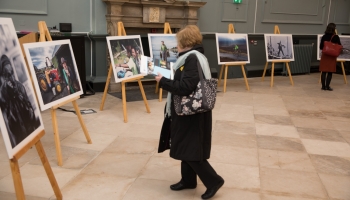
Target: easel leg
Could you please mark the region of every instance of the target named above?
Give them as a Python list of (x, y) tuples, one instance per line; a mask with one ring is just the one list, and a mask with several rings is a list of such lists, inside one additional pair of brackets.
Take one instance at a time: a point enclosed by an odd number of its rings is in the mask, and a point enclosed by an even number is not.
[(82, 117), (80, 110), (77, 104), (76, 100), (75, 100), (73, 101), (72, 102), (72, 103), (75, 109), (75, 111), (77, 115), (82, 128), (88, 143), (88, 144), (92, 144), (92, 142), (87, 129), (83, 120)]
[(289, 76), (292, 87), (294, 84), (291, 73), (289, 64), (287, 61), (286, 64)]
[(220, 73), (218, 81), (218, 86), (220, 86), (222, 75), (224, 68), (225, 65), (222, 65), (220, 71)]
[(127, 115), (126, 100), (125, 86), (125, 82), (120, 83), (122, 84), (122, 96), (123, 108), (124, 122), (126, 123), (128, 122)]
[(344, 79), (344, 83), (347, 84), (346, 74), (345, 71), (344, 66), (344, 62), (341, 62), (342, 70)]
[(56, 109), (51, 109), (52, 124), (54, 133), (55, 144), (56, 148), (56, 154), (59, 167), (60, 166), (62, 166), (62, 156), (60, 144), (60, 140), (59, 136), (57, 120), (56, 113)]
[(57, 183), (56, 179), (54, 175), (51, 167), (44, 151), (41, 141), (39, 140), (35, 145), (40, 158), (45, 170), (50, 182), (56, 196), (57, 200), (62, 200), (62, 195), (59, 187)]
[(104, 107), (104, 103), (105, 103), (107, 93), (109, 84), (110, 84), (110, 80), (112, 75), (113, 68), (112, 70), (112, 65), (110, 65), (108, 74), (105, 87), (102, 99), (100, 106), (100, 110), (102, 111)]
[(246, 86), (246, 89), (249, 90), (250, 90), (248, 82), (245, 71), (244, 66), (245, 65), (241, 65), (241, 67), (244, 78)]
[(228, 67), (228, 65), (225, 65), (225, 71), (224, 84), (224, 94), (226, 91), (227, 77)]
[(271, 74), (271, 78), (270, 87), (273, 87), (274, 71), (274, 62), (272, 63)]
[[(142, 83), (140, 79), (138, 79), (138, 82), (142, 96), (146, 107), (147, 113), (150, 113), (150, 109), (148, 103), (144, 90)], [(159, 90), (160, 94), (162, 93), (162, 89)]]
[(158, 93), (159, 89), (159, 82), (157, 82), (156, 85), (155, 93)]
[(162, 88), (159, 88), (159, 102), (162, 102)]
[(268, 64), (268, 62), (266, 62), (263, 73), (262, 80), (263, 82), (264, 80), (264, 79), (266, 72)]
[(10, 162), (11, 170), (14, 183), (15, 190), (17, 199), (22, 200), (22, 199), (24, 200), (25, 198), (23, 186), (22, 182), (19, 168), (18, 161), (16, 158), (14, 158), (10, 160)]

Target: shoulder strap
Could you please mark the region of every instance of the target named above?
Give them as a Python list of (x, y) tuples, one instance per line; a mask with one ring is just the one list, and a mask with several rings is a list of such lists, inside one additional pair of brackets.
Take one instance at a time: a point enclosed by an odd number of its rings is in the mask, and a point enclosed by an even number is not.
[(333, 38), (335, 35), (336, 34), (333, 34), (330, 40), (330, 42), (331, 42)]

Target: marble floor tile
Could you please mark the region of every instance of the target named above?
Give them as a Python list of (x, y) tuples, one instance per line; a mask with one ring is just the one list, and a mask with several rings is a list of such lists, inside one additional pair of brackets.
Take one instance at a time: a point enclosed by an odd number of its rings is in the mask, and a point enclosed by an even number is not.
[[(0, 190), (0, 200), (14, 200), (18, 199), (16, 198), (16, 194), (15, 193), (1, 192)], [(26, 200), (48, 200), (48, 198), (39, 197), (33, 196), (25, 195)]]
[(66, 199), (82, 200), (93, 199), (114, 200), (118, 199), (122, 199), (125, 194), (135, 180), (135, 178), (122, 177), (100, 174), (101, 175), (91, 174), (81, 174), (76, 177), (70, 182), (61, 189), (62, 194), (65, 200)]
[(300, 138), (300, 137), (296, 128), (293, 126), (278, 125), (264, 124), (257, 123), (255, 124), (256, 128), (256, 133), (257, 135), (274, 136), (292, 138)]
[(301, 117), (309, 118), (326, 119), (326, 117), (321, 111), (309, 110), (288, 110), (289, 114), (294, 117), (298, 117), (303, 118)]
[(337, 130), (342, 131), (349, 131), (350, 129), (350, 125), (349, 121), (337, 121), (331, 120), (333, 121), (330, 121)]
[(212, 145), (211, 150), (211, 154), (210, 161), (212, 162), (219, 163), (223, 163), (240, 165), (257, 166), (259, 165), (258, 160), (258, 153), (256, 148), (245, 148), (228, 146), (220, 145)]
[(325, 119), (308, 118), (304, 117), (291, 117), (291, 119), (293, 123), (296, 127), (308, 128), (321, 129), (334, 129), (334, 128), (333, 124), (329, 121)]
[(304, 88), (300, 86), (287, 86), (277, 85), (276, 88), (277, 88), (280, 95), (285, 96), (291, 96), (306, 97), (308, 96), (306, 92), (302, 89)]
[(258, 145), (259, 149), (266, 149), (284, 151), (303, 152), (305, 152), (305, 149), (302, 143), (299, 139), (291, 138), (287, 138), (271, 136), (264, 136), (258, 135), (257, 137)]
[(327, 193), (324, 189), (320, 179), (317, 174), (317, 173), (296, 171), (288, 170), (274, 169), (266, 168), (260, 168), (261, 189), (262, 191), (273, 192), (290, 195), (299, 195), (308, 198), (327, 198)]
[(254, 94), (254, 98), (253, 96), (254, 102), (254, 106), (261, 107), (265, 106), (270, 107), (284, 107), (284, 103), (283, 100), (280, 95), (270, 94)]
[(228, 92), (224, 94), (224, 98), (222, 99), (222, 103), (225, 104), (241, 105), (248, 106), (253, 106), (254, 104), (253, 98), (253, 94), (244, 92)]
[[(222, 200), (260, 200), (260, 195), (259, 193), (247, 190), (236, 189), (230, 188), (226, 188), (224, 183), (224, 186), (218, 190), (218, 191), (212, 199), (217, 200), (215, 199)], [(198, 200), (202, 199), (201, 196), (205, 191), (206, 189), (204, 185), (198, 185), (194, 196), (194, 200)]]
[(9, 162), (9, 160), (7, 161), (0, 161), (0, 180), (6, 176), (11, 174), (10, 160)]
[[(73, 169), (80, 170), (82, 169), (89, 164), (91, 160), (95, 158), (99, 153), (100, 152), (92, 150), (63, 146), (61, 144), (62, 161), (63, 165), (60, 167), (67, 169)], [(53, 167), (59, 167), (58, 165), (58, 161), (55, 147), (48, 148), (50, 149), (45, 150), (46, 156), (52, 168)], [(43, 166), (42, 165), (41, 158), (37, 157), (36, 158), (31, 160), (29, 163), (33, 165)]]
[(246, 135), (231, 133), (232, 132), (214, 131), (212, 137), (212, 143), (218, 145), (230, 146), (234, 147), (253, 148), (257, 148), (257, 143), (256, 136), (254, 135)]
[(146, 138), (142, 138), (134, 137), (136, 138), (128, 137), (118, 137), (113, 141), (112, 141), (110, 145), (106, 147), (103, 151), (105, 153), (126, 154), (146, 154), (151, 155), (155, 153), (158, 148), (159, 140)]
[(219, 110), (218, 109), (219, 114), (216, 114), (214, 117), (218, 120), (234, 121), (239, 122), (247, 122), (252, 123), (254, 122), (253, 107), (253, 106), (234, 105), (228, 104), (221, 104), (221, 106)]
[(95, 132), (89, 131), (88, 133), (91, 139), (91, 144), (88, 143), (85, 135), (83, 131), (79, 130), (74, 133), (73, 133), (61, 141), (61, 146), (66, 146), (79, 148), (84, 149), (88, 149), (97, 151), (101, 151), (109, 145), (112, 141), (118, 137), (117, 133), (113, 135), (107, 134), (102, 133), (104, 132)]
[(306, 151), (310, 154), (325, 155), (332, 156), (345, 157), (350, 158), (350, 146), (348, 143), (342, 142), (335, 142), (316, 140), (306, 139), (302, 139), (302, 143), (304, 144)]
[(266, 115), (283, 116), (289, 116), (289, 114), (287, 110), (284, 105), (282, 106), (266, 105), (262, 105), (260, 106), (254, 106), (254, 114)]
[(314, 167), (308, 155), (309, 154), (304, 153), (294, 152), (282, 151), (259, 149), (259, 161), (260, 167), (265, 168), (281, 169), (290, 170), (301, 171), (312, 172), (316, 172)]
[(170, 181), (174, 183), (180, 182), (181, 178), (181, 162), (180, 160), (176, 160), (167, 156), (169, 157), (151, 157), (139, 176), (139, 178), (151, 179), (158, 180)]
[[(30, 196), (37, 197), (49, 198), (54, 195), (54, 193), (46, 173), (43, 166), (27, 164), (20, 168), (21, 177), (25, 194)], [(79, 173), (79, 170), (71, 169), (67, 169), (56, 167), (52, 167), (52, 169), (59, 187), (61, 188), (65, 185)], [(0, 180), (0, 191), (14, 193), (14, 186), (13, 182), (12, 175), (9, 175)]]
[(302, 128), (298, 127), (297, 130), (298, 131), (301, 138), (306, 139), (320, 140), (325, 141), (344, 142), (344, 139), (339, 132), (340, 131), (328, 129), (324, 129), (306, 128)]
[(219, 163), (210, 162), (210, 163), (217, 173), (224, 178), (225, 182), (223, 186), (227, 188), (244, 189), (255, 191), (258, 191), (260, 188), (260, 182), (259, 169), (258, 167), (242, 165), (229, 164)]
[(276, 195), (268, 194), (261, 194), (261, 200), (327, 200), (327, 198), (307, 198), (299, 197), (303, 195), (291, 195), (283, 196), (280, 194), (276, 192)]
[(291, 120), (289, 116), (284, 116), (270, 115), (266, 115), (256, 114), (254, 115), (255, 119), (255, 122), (258, 123), (274, 124), (277, 125), (293, 125)]
[(320, 177), (330, 197), (336, 199), (346, 200), (350, 199), (350, 189), (349, 191), (350, 183), (350, 176), (343, 176), (324, 174), (319, 174)]
[(162, 124), (146, 125), (140, 125), (133, 123), (129, 128), (120, 134), (121, 137), (135, 137), (144, 138), (159, 139), (160, 135), (161, 128)]
[(339, 132), (344, 139), (350, 144), (350, 131), (344, 131), (343, 130), (339, 131)]
[(94, 174), (98, 175), (99, 174), (110, 175), (135, 178), (138, 177), (144, 167), (149, 160), (151, 156), (150, 155), (130, 154), (124, 154), (106, 153), (102, 153), (94, 159), (81, 173), (84, 174), (90, 174), (90, 175)]
[(171, 200), (176, 199), (191, 200), (193, 199), (196, 192), (196, 190), (194, 189), (179, 191), (172, 191), (169, 187), (170, 185), (175, 183), (169, 181), (159, 180), (145, 179), (141, 178), (137, 178), (136, 180), (131, 186), (126, 193), (123, 199), (124, 200), (136, 200), (134, 199), (151, 200), (157, 199), (162, 200)]
[(319, 109), (315, 104), (312, 99), (313, 98), (308, 97), (290, 96), (282, 96), (285, 106), (287, 109), (288, 110), (302, 110), (315, 111), (319, 111)]
[(310, 154), (310, 157), (318, 173), (331, 174), (339, 175), (350, 176), (350, 158), (346, 158), (331, 156)]
[(220, 132), (229, 132), (242, 135), (255, 135), (255, 127), (254, 123), (238, 122), (232, 121), (216, 120), (214, 123), (214, 128), (213, 130)]
[[(322, 111), (325, 116), (326, 116), (328, 120), (336, 121), (340, 121), (349, 122), (350, 120), (350, 107), (346, 108), (342, 108), (344, 109), (341, 111)], [(347, 110), (349, 112), (344, 112)]]

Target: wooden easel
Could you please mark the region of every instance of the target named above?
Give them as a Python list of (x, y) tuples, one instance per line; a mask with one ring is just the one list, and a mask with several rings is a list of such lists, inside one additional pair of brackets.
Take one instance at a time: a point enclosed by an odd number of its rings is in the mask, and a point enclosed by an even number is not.
[[(271, 78), (270, 87), (274, 86), (273, 85), (274, 77), (274, 67), (275, 63), (285, 63), (286, 65), (290, 80), (292, 87), (294, 84), (290, 70), (289, 63), (291, 61), (273, 61), (272, 63), (271, 74)], [(268, 66), (268, 62), (266, 62), (263, 73), (262, 80), (263, 81), (264, 81), (265, 73), (266, 75), (266, 70)], [(275, 25), (274, 30), (274, 34), (280, 34), (279, 26)]]
[(20, 172), (20, 168), (18, 164), (18, 160), (31, 148), (35, 145), (36, 149), (38, 153), (45, 170), (55, 194), (57, 200), (62, 200), (62, 195), (51, 167), (49, 162), (47, 158), (41, 142), (40, 140), (46, 132), (43, 129), (38, 135), (18, 152), (16, 153), (10, 161), (11, 170), (14, 183), (15, 190), (16, 196), (18, 200), (25, 200), (25, 196), (21, 177)]
[[(121, 80), (122, 88), (122, 96), (123, 108), (124, 122), (127, 123), (128, 121), (127, 117), (126, 98), (125, 87), (125, 83), (137, 80), (139, 85), (142, 96), (146, 107), (147, 113), (150, 113), (150, 109), (148, 103), (143, 87), (141, 80), (144, 77), (142, 76), (138, 76), (140, 77), (136, 77), (122, 81)], [(112, 67), (112, 62), (110, 65), (108, 74), (104, 91), (102, 99), (100, 106), (100, 109), (102, 112), (106, 98), (107, 93), (109, 84), (110, 84), (110, 80), (112, 75), (113, 70)], [(126, 34), (124, 26), (122, 22), (118, 22), (118, 31), (117, 29), (118, 36), (126, 36)]]
[[(170, 29), (170, 24), (167, 22), (165, 22), (164, 25), (164, 34), (172, 34), (171, 27)], [(159, 90), (159, 102), (163, 101), (162, 100), (162, 88), (159, 88), (159, 82), (157, 82), (156, 86), (155, 93), (158, 93)]]
[[(59, 104), (52, 107), (51, 110), (52, 122), (54, 133), (56, 152), (59, 167), (63, 165), (62, 157), (58, 128), (56, 113), (57, 108), (66, 104), (72, 102), (74, 108), (77, 116), (78, 116), (79, 121), (85, 135), (88, 144), (92, 144), (92, 142), (84, 122), (79, 108), (77, 104), (76, 100), (80, 98), (78, 95), (78, 97), (74, 97)], [(49, 32), (47, 27), (45, 21), (38, 21), (38, 26), (40, 34), (39, 42), (45, 42), (47, 38), (47, 41), (52, 41), (52, 39)]]
[[(244, 77), (246, 88), (247, 90), (251, 90), (250, 89), (246, 75), (245, 71), (244, 66), (246, 63), (230, 63), (221, 66), (219, 78), (218, 82), (218, 86), (220, 86), (220, 84), (222, 76), (223, 71), (225, 68), (224, 85), (224, 94), (226, 91), (227, 77), (228, 67), (231, 66), (241, 66), (242, 73)], [(228, 33), (230, 33), (234, 34), (235, 32), (233, 24), (229, 24), (228, 29)]]

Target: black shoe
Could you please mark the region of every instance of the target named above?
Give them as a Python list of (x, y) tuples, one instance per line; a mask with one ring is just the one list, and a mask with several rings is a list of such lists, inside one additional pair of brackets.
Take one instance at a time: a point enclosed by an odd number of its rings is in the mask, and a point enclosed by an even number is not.
[(326, 90), (326, 88), (324, 87), (322, 87), (321, 90)]
[(170, 189), (176, 191), (182, 190), (185, 189), (194, 189), (196, 188), (196, 184), (195, 186), (187, 186), (180, 182), (172, 185), (170, 185)]
[(332, 91), (334, 90), (330, 87), (326, 87), (328, 88), (325, 90)]
[(217, 185), (210, 189), (207, 189), (205, 193), (201, 196), (203, 200), (204, 199), (208, 199), (212, 198), (223, 185), (224, 183), (224, 179), (221, 177), (220, 176), (221, 180), (218, 184), (219, 185)]

